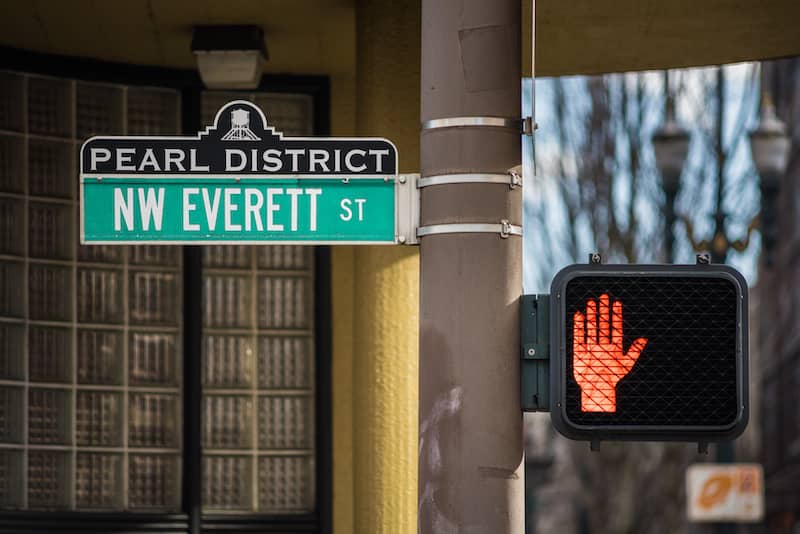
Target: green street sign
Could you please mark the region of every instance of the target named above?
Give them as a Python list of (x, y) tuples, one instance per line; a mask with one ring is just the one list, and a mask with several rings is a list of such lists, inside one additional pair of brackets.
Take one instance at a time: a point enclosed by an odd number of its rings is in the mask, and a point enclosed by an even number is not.
[(84, 211), (83, 218), (83, 243), (142, 242), (262, 242), (307, 243), (316, 242), (395, 243), (395, 178), (363, 178), (348, 180), (317, 178), (169, 178), (85, 177), (82, 181)]
[(268, 125), (260, 109), (248, 101), (234, 101), (220, 108), (213, 125), (194, 137), (92, 137), (81, 149), (81, 243), (88, 244), (184, 243), (389, 244), (406, 242), (408, 235), (402, 228), (413, 185), (397, 175), (397, 150), (389, 140), (378, 138), (287, 138)]

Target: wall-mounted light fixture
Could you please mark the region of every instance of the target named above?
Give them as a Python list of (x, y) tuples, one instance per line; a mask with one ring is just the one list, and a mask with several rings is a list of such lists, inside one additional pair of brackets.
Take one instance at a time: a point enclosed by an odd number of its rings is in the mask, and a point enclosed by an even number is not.
[(263, 31), (260, 27), (252, 25), (231, 25), (227, 26), (198, 26), (194, 28), (191, 48), (196, 58), (198, 70), (205, 86), (210, 89), (253, 89), (257, 87), (261, 78), (264, 60), (268, 58)]

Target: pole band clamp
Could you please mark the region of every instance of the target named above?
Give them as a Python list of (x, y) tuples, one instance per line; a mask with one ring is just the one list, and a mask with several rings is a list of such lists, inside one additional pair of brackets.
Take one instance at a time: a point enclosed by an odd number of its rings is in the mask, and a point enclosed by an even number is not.
[(520, 132), (523, 130), (523, 121), (520, 119), (512, 119), (504, 117), (476, 116), (465, 116), (463, 117), (454, 117), (437, 119), (433, 119), (422, 122), (421, 127), (422, 130), (427, 130), (445, 128), (468, 127), (491, 127), (511, 129)]
[(422, 188), (431, 186), (451, 184), (476, 183), (486, 183), (503, 184), (508, 185), (511, 190), (522, 186), (522, 176), (514, 170), (504, 174), (498, 173), (473, 173), (455, 174), (433, 175), (418, 179), (417, 188)]
[(503, 219), (498, 223), (454, 223), (438, 224), (419, 227), (417, 230), (417, 237), (442, 234), (467, 233), (491, 233), (498, 234), (501, 238), (505, 239), (511, 236), (522, 236), (522, 227), (518, 225), (513, 225), (507, 220)]
[(532, 116), (526, 116), (522, 121), (522, 131), (524, 135), (529, 136), (533, 136), (536, 129), (538, 129), (538, 125)]

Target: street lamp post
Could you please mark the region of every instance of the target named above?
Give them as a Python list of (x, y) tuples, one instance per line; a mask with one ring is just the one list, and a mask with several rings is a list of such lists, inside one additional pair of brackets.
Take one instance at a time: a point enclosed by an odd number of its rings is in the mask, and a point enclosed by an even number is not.
[(750, 133), (750, 141), (753, 160), (760, 179), (761, 205), (760, 226), (762, 238), (762, 252), (766, 268), (772, 267), (774, 259), (774, 250), (777, 239), (777, 200), (781, 179), (787, 168), (790, 145), (790, 140), (786, 132), (786, 127), (776, 114), (773, 102), (767, 91), (762, 89), (760, 119), (758, 127)]
[(669, 86), (669, 72), (664, 70), (664, 90), (666, 99), (664, 125), (654, 133), (652, 140), (655, 154), (656, 164), (662, 178), (662, 184), (665, 194), (665, 219), (664, 236), (665, 258), (666, 263), (673, 263), (675, 208), (675, 201), (680, 185), (681, 176), (684, 164), (687, 158), (690, 138), (689, 133), (678, 124), (675, 118), (674, 98)]

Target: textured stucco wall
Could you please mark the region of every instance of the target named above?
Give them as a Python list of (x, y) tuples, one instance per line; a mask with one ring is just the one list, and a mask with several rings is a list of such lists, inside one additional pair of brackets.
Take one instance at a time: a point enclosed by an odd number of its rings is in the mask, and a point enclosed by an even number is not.
[(332, 366), (332, 403), (331, 407), (333, 435), (333, 503), (333, 533), (338, 534), (353, 534), (353, 369), (354, 337), (353, 323), (354, 309), (354, 246), (338, 246), (332, 248), (332, 321), (333, 343)]
[[(418, 353), (418, 250), (414, 247), (359, 247), (355, 250), (354, 371), (354, 527), (356, 533), (416, 533)], [(357, 134), (390, 137), (398, 147), (401, 173), (418, 171), (419, 137), (419, 90), (420, 8), (417, 2), (378, 1), (358, 2), (356, 13), (357, 56), (356, 95)]]
[[(331, 251), (332, 319), (332, 360), (331, 364), (332, 398), (330, 411), (332, 415), (332, 456), (333, 460), (332, 503), (333, 533), (353, 534), (353, 370), (354, 338), (353, 320), (354, 308), (354, 246), (333, 246)], [(330, 79), (331, 97), (331, 135), (349, 137), (356, 135), (355, 44), (355, 9), (350, 9), (346, 24), (340, 25), (337, 39), (347, 42), (341, 47), (349, 51), (341, 57), (342, 63)]]
[[(418, 250), (413, 247), (336, 247), (332, 254), (333, 316), (333, 461), (334, 465), (333, 510), (334, 534), (365, 533), (411, 533), (416, 531), (418, 354)], [(332, 76), (332, 123), (334, 135), (386, 136), (398, 146), (401, 172), (417, 172), (419, 167), (419, 49), (420, 37), (419, 2), (403, 3), (379, 1), (358, 3), (355, 12), (355, 31), (351, 37), (357, 42), (354, 75)]]

